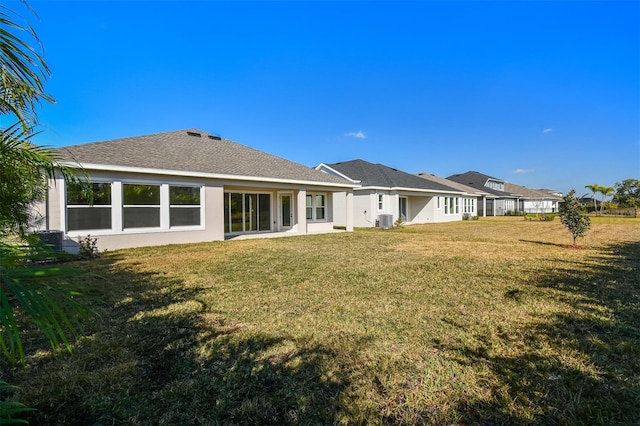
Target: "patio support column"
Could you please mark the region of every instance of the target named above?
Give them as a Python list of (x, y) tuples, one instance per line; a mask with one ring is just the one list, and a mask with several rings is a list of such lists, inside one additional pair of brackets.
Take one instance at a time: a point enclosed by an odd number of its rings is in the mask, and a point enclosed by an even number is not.
[(307, 234), (306, 204), (306, 190), (301, 189), (298, 191), (297, 202), (297, 217), (298, 221), (297, 225), (299, 234)]
[(354, 224), (353, 226), (354, 221), (353, 200), (353, 190), (351, 189), (346, 192), (346, 206), (345, 210), (346, 218), (345, 223), (346, 221), (346, 231), (353, 232)]
[(483, 213), (483, 217), (486, 217), (486, 196), (482, 196)]

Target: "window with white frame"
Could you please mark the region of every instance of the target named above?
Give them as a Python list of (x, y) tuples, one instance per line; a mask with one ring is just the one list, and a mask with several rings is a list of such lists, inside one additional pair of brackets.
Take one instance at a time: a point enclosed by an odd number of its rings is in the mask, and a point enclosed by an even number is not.
[(322, 193), (307, 193), (306, 198), (306, 216), (307, 220), (312, 221), (321, 221), (326, 220), (326, 194)]
[(382, 194), (378, 194), (378, 210), (382, 211), (383, 209), (384, 211), (384, 195)]
[(455, 214), (459, 214), (459, 200), (461, 200), (457, 197), (455, 197)]
[(436, 205), (437, 209), (441, 209), (441, 197), (437, 196), (436, 199)]
[(176, 186), (170, 185), (169, 190), (170, 218), (170, 227), (187, 226), (196, 226), (200, 225), (201, 219), (200, 196), (200, 187)]
[(123, 184), (123, 226), (125, 229), (130, 228), (147, 228), (160, 227), (160, 185), (136, 184)]
[(111, 183), (91, 183), (92, 195), (86, 194), (81, 186), (77, 184), (67, 184), (66, 193), (67, 231), (73, 231), (96, 230), (110, 230), (112, 227), (112, 208)]

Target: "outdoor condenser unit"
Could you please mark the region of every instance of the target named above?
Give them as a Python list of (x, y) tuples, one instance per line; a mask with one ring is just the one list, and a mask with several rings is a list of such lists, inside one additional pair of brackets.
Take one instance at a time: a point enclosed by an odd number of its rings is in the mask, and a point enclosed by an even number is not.
[(388, 229), (393, 227), (393, 216), (390, 214), (382, 214), (378, 216), (379, 224), (380, 228), (383, 229)]

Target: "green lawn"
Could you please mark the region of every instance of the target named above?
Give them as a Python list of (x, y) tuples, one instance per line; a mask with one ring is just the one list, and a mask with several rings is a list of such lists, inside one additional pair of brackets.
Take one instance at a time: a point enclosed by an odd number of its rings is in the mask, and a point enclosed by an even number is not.
[(640, 219), (593, 218), (593, 226), (578, 248), (569, 248), (571, 234), (558, 222), (531, 222), (515, 217), (334, 234), (160, 247), (110, 252), (100, 259), (75, 264), (100, 276), (87, 278), (96, 315), (88, 321), (72, 352), (51, 352), (36, 334), (27, 334), (28, 366), (12, 373), (3, 365), (3, 379), (22, 388), (13, 397), (40, 410), (30, 416), (32, 424), (537, 424), (631, 425), (640, 423)]

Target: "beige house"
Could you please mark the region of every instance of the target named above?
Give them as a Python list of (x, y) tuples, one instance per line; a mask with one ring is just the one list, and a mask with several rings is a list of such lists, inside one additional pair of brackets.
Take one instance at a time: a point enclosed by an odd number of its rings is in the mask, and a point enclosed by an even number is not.
[[(64, 236), (64, 249), (72, 252), (78, 249), (78, 240), (88, 235), (97, 238), (99, 250), (222, 240), (245, 235), (300, 235), (333, 231), (337, 221), (348, 231), (353, 230), (352, 202), (354, 183), (199, 130), (192, 129), (64, 147), (57, 150), (66, 164), (86, 170), (94, 191), (93, 204), (75, 187), (58, 178), (52, 184), (46, 202), (37, 208), (43, 218), (40, 230), (61, 231)], [(344, 209), (334, 210), (333, 205), (336, 192), (344, 198)]]

